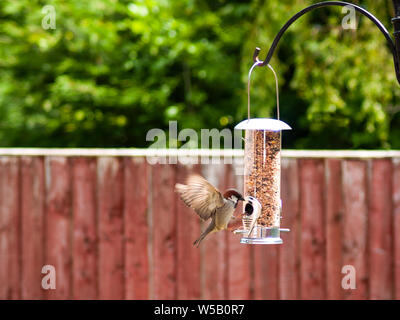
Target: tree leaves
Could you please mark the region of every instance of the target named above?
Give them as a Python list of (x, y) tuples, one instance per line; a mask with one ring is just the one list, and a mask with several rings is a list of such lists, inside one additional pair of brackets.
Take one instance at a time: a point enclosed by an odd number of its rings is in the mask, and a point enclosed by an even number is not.
[[(115, 0), (71, 1), (5, 0), (0, 3), (0, 146), (65, 147), (146, 147), (146, 132), (152, 128), (168, 129), (168, 121), (177, 120), (179, 128), (230, 128), (247, 116), (247, 76), (254, 48), (260, 45), (263, 59), (278, 30), (294, 14), (311, 3), (305, 0), (271, 1), (217, 1)], [(393, 68), (391, 55), (379, 30), (367, 19), (358, 15), (358, 29), (345, 31), (341, 27), (342, 9), (322, 8), (297, 20), (284, 35), (271, 62), (279, 77), (281, 93), (281, 117), (294, 128), (294, 132), (285, 135), (284, 146), (300, 148), (400, 148), (400, 109), (397, 105), (399, 91)], [(273, 117), (275, 113), (275, 84), (271, 71), (266, 68), (255, 68), (252, 81), (252, 116)], [(56, 12), (56, 29), (44, 30), (41, 25), (43, 5), (54, 5)], [(391, 11), (373, 1), (359, 1), (388, 26)]]

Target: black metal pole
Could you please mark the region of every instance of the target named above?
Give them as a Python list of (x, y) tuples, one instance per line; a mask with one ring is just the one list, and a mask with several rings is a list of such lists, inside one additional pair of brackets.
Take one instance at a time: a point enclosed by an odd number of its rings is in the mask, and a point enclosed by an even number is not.
[(400, 0), (393, 0), (393, 4), (394, 8), (395, 16), (392, 20), (392, 23), (394, 27), (394, 34), (393, 32), (395, 47), (395, 51), (394, 55), (395, 55), (397, 61), (397, 65), (395, 65), (397, 78), (399, 83), (400, 83), (400, 79), (399, 75), (400, 71), (400, 64), (399, 66), (400, 60)]
[[(290, 18), (280, 30), (273, 41), (273, 42), (264, 61), (257, 66), (266, 66), (270, 61), (277, 46), (279, 41), (284, 33), (295, 21), (308, 12), (321, 7), (334, 6), (350, 6), (371, 20), (378, 28), (386, 38), (389, 48), (393, 56), (396, 75), (397, 79), (400, 85), (400, 70), (399, 66), (400, 56), (400, 0), (393, 0), (396, 15), (392, 20), (395, 32), (394, 33), (395, 42), (394, 43), (388, 31), (382, 23), (372, 14), (363, 8), (351, 3), (340, 1), (329, 1), (317, 3), (305, 8)], [(258, 56), (261, 49), (257, 47), (254, 52), (253, 57), (254, 62), (261, 61)]]
[(393, 0), (393, 4), (396, 18), (398, 16), (400, 16), (400, 0)]

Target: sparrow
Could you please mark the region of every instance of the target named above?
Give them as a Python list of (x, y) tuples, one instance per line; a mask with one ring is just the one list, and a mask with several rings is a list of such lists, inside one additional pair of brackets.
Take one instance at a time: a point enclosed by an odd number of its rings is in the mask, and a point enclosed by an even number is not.
[(176, 183), (175, 187), (175, 191), (179, 193), (180, 197), (185, 204), (196, 212), (203, 221), (208, 221), (211, 217), (211, 222), (206, 229), (193, 244), (199, 246), (202, 241), (208, 234), (225, 229), (233, 215), (239, 201), (244, 201), (243, 197), (236, 189), (229, 189), (223, 194), (210, 183), (200, 175), (194, 174), (188, 177), (185, 184)]
[(257, 199), (251, 196), (247, 196), (245, 199), (244, 206), (244, 214), (249, 218), (251, 222), (249, 226), (249, 231), (247, 237), (250, 237), (256, 224), (257, 220), (259, 217), (261, 213), (261, 205)]

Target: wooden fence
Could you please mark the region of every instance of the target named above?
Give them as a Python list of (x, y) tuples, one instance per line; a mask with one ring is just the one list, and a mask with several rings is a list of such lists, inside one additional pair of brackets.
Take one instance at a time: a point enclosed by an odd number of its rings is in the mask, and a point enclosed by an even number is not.
[[(231, 186), (242, 188), (242, 177), (234, 174), (236, 165), (226, 164), (192, 165), (150, 165), (146, 160), (144, 150), (76, 150), (0, 149), (0, 299), (400, 299), (400, 152), (341, 152), (285, 151), (282, 166), (283, 227), (291, 228), (291, 232), (283, 234), (284, 245), (241, 245), (238, 237), (226, 231), (209, 236), (198, 249), (191, 245), (203, 227), (194, 213), (184, 207), (173, 190), (176, 182), (182, 182), (189, 172), (200, 172), (222, 189)], [(56, 290), (43, 290), (41, 284), (44, 276), (41, 272), (44, 265), (53, 265), (56, 271)], [(350, 264), (356, 269), (356, 290), (342, 289), (342, 268)], [(234, 156), (241, 157), (239, 150)]]

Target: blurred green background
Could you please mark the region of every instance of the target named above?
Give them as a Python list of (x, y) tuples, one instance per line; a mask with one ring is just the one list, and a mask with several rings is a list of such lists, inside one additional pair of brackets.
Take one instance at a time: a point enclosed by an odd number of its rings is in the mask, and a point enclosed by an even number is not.
[[(150, 128), (168, 128), (168, 121), (177, 119), (179, 128), (231, 128), (247, 116), (247, 76), (255, 46), (261, 47), (262, 60), (278, 30), (293, 14), (316, 1), (297, 0), (233, 1), (214, 0), (176, 1), (71, 0), (67, 1), (1, 0), (0, 5), (0, 147), (147, 147), (146, 134)], [(279, 76), (281, 96), (281, 118), (295, 129), (285, 134), (284, 148), (330, 148), (375, 149), (400, 148), (400, 91), (395, 76), (392, 57), (382, 34), (368, 19), (357, 14), (357, 30), (343, 30), (341, 23), (344, 15), (341, 8), (322, 8), (304, 16), (286, 32), (271, 62)], [(271, 71), (266, 68), (256, 68), (252, 78), (252, 116), (275, 117), (275, 86)], [(393, 12), (391, 1), (354, 1), (371, 12), (392, 32), (391, 19)], [(56, 29), (43, 30), (42, 24), (44, 5), (53, 5), (56, 11)]]

